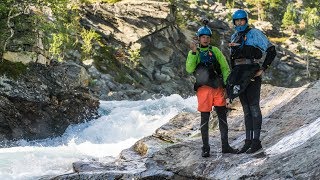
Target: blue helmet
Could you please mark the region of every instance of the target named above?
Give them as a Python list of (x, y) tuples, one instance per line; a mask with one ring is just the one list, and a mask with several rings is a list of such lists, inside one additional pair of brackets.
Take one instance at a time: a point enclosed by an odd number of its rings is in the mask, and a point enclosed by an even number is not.
[(235, 20), (240, 19), (244, 19), (246, 20), (246, 24), (242, 26), (235, 26), (235, 28), (236, 30), (242, 32), (240, 31), (244, 31), (247, 28), (248, 24), (248, 15), (246, 11), (241, 9), (240, 9), (236, 11), (235, 11), (232, 16), (234, 26), (235, 24)]
[(197, 32), (196, 35), (198, 37), (202, 36), (203, 35), (207, 35), (211, 37), (212, 36), (212, 32), (209, 27), (205, 25), (205, 26), (200, 27)]

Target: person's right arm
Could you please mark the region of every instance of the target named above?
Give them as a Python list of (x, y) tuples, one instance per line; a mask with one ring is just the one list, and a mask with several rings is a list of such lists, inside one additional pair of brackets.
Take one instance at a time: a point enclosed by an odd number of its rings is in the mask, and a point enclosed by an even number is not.
[(262, 31), (255, 29), (255, 31), (253, 31), (253, 35), (254, 43), (256, 43), (256, 46), (260, 48), (265, 54), (266, 52), (266, 56), (263, 62), (262, 67), (261, 67), (264, 72), (270, 65), (275, 58), (276, 54), (275, 46), (273, 45)]
[(186, 71), (189, 73), (193, 73), (195, 70), (198, 63), (197, 61), (198, 59), (198, 52), (194, 52), (191, 50), (190, 50), (187, 57), (186, 66)]

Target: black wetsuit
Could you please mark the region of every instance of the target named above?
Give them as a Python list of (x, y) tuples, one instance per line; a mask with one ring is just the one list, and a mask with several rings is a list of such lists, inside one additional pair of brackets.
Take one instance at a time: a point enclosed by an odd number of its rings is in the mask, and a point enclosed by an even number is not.
[[(246, 140), (260, 139), (260, 135), (262, 120), (261, 110), (259, 105), (260, 99), (261, 80), (261, 76), (251, 78), (253, 77), (247, 77), (251, 81), (246, 81), (248, 82), (242, 90), (239, 96), (243, 109), (245, 122), (246, 132)], [(262, 57), (262, 53), (260, 49), (253, 46), (246, 45), (240, 41), (245, 41), (244, 35), (251, 30), (249, 28), (244, 31), (238, 39), (239, 39), (237, 43), (244, 44), (241, 48), (237, 47), (231, 50), (231, 61), (230, 63), (233, 70), (236, 66), (248, 67), (255, 63), (254, 59), (259, 59)], [(266, 52), (267, 52), (266, 57), (261, 67), (264, 71), (271, 63), (274, 59), (276, 55), (275, 47), (273, 45), (268, 48)], [(238, 64), (234, 62), (240, 59), (245, 59), (248, 63), (248, 60), (252, 60), (253, 63), (237, 65)], [(234, 77), (241, 76), (236, 74), (235, 74)]]
[(262, 121), (262, 117), (259, 103), (260, 101), (261, 78), (260, 76), (259, 76), (254, 78), (254, 82), (253, 80), (247, 87), (244, 92), (242, 92), (239, 96), (240, 102), (241, 102), (244, 114), (245, 123), (246, 129), (246, 139), (252, 140), (253, 139), (260, 139), (260, 134)]
[[(229, 146), (228, 141), (228, 133), (227, 114), (227, 110), (225, 106), (215, 106), (215, 110), (217, 114), (219, 123), (219, 128), (221, 136), (222, 147), (224, 147)], [(209, 141), (209, 131), (208, 133), (209, 124), (210, 112), (201, 112), (201, 131), (203, 144), (203, 148), (206, 149), (210, 150)]]

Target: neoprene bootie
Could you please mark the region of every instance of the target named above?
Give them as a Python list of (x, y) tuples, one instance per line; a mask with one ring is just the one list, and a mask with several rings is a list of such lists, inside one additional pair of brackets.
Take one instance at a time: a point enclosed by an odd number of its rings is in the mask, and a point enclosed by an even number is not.
[(241, 154), (239, 153), (244, 153), (251, 147), (252, 141), (253, 140), (250, 140), (246, 139), (245, 142), (244, 146), (242, 147), (238, 153)]
[(250, 149), (246, 151), (247, 154), (251, 154), (256, 152), (261, 149), (262, 149), (261, 141), (257, 139), (253, 139), (252, 142)]
[(202, 147), (202, 157), (209, 157), (210, 155), (210, 147)]
[(237, 154), (238, 152), (238, 150), (233, 148), (227, 143), (223, 143), (222, 146), (222, 153), (226, 153)]

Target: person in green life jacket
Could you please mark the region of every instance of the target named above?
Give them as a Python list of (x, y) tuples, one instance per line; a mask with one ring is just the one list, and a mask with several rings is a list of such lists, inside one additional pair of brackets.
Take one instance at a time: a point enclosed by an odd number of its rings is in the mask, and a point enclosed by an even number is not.
[[(260, 138), (262, 119), (260, 104), (261, 76), (267, 69), (276, 56), (275, 46), (271, 44), (267, 37), (260, 30), (248, 27), (248, 15), (246, 11), (240, 9), (235, 11), (232, 17), (236, 32), (231, 37), (231, 42), (229, 45), (231, 50), (230, 61), (232, 71), (228, 79), (227, 90), (229, 98), (239, 97), (243, 110), (244, 114), (246, 137), (244, 145), (240, 150), (239, 153), (253, 153), (261, 149), (262, 149)], [(262, 58), (263, 54), (266, 54), (265, 58), (261, 66), (259, 65), (258, 60)], [(237, 82), (239, 82), (237, 86)]]
[(186, 71), (189, 73), (193, 73), (196, 79), (194, 86), (196, 92), (198, 103), (198, 109), (201, 113), (201, 122), (200, 127), (203, 145), (202, 148), (202, 157), (210, 157), (209, 132), (209, 121), (210, 115), (213, 105), (219, 121), (219, 128), (221, 136), (222, 148), (222, 153), (232, 153), (236, 154), (238, 151), (230, 146), (228, 142), (228, 134), (227, 113), (225, 93), (226, 93), (224, 88), (227, 78), (230, 73), (229, 65), (221, 51), (216, 47), (210, 45), (212, 33), (210, 29), (207, 25), (208, 21), (206, 20), (203, 27), (199, 28), (196, 34), (199, 42), (192, 42), (190, 45), (191, 50), (189, 51), (186, 62)]

